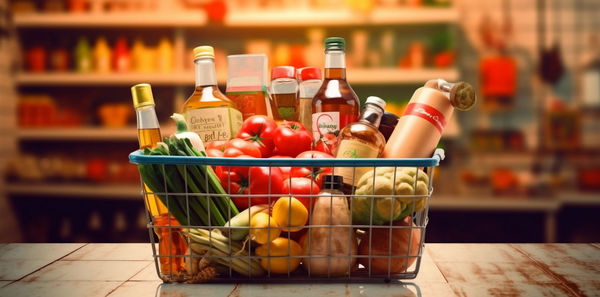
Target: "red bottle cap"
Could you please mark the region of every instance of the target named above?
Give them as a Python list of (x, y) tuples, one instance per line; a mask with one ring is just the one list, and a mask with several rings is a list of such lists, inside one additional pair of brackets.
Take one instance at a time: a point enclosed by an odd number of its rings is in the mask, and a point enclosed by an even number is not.
[(291, 66), (278, 66), (271, 69), (271, 80), (273, 80), (279, 78), (295, 78), (295, 68)]
[(297, 78), (299, 81), (303, 81), (313, 79), (321, 79), (321, 69), (316, 67), (305, 67), (297, 70)]

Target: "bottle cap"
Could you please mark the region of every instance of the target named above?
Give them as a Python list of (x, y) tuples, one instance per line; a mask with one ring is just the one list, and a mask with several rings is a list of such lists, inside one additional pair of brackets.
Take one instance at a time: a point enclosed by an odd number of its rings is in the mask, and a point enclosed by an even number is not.
[(193, 59), (195, 60), (201, 58), (213, 58), (214, 60), (214, 48), (211, 46), (198, 46), (193, 49)]
[(365, 104), (373, 104), (378, 106), (382, 109), (384, 110), (386, 105), (386, 104), (385, 100), (375, 96), (369, 96), (366, 100)]
[(340, 50), (344, 51), (345, 49), (345, 41), (343, 38), (339, 37), (328, 37), (330, 38), (326, 38), (324, 42), (325, 46), (325, 50)]
[(279, 78), (295, 78), (295, 68), (292, 66), (276, 66), (278, 67), (273, 67), (271, 70), (271, 80), (273, 80)]
[(142, 83), (143, 84), (138, 84), (131, 87), (132, 96), (133, 100), (134, 108), (138, 108), (144, 106), (154, 105), (155, 104), (152, 91), (150, 84)]
[(297, 72), (296, 76), (297, 80), (302, 81), (314, 79), (318, 79), (320, 80), (322, 78), (321, 73), (321, 69), (316, 67), (303, 67), (305, 68), (300, 68), (295, 72)]
[(450, 91), (450, 100), (452, 105), (456, 108), (463, 111), (471, 109), (475, 105), (476, 99), (476, 93), (473, 87), (469, 84), (465, 82), (458, 82), (453, 85)]
[(330, 188), (337, 189), (342, 189), (343, 187), (343, 177), (339, 175), (325, 175), (323, 178), (323, 185), (322, 189), (326, 189)]

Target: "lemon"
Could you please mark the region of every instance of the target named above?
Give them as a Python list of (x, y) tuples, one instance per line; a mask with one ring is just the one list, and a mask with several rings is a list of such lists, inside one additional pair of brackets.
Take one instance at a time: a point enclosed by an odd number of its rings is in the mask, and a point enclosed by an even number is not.
[(278, 225), (276, 221), (266, 213), (260, 213), (252, 216), (250, 224), (250, 239), (254, 240), (260, 244), (266, 244), (269, 240), (273, 240), (279, 236), (281, 231), (278, 227)]
[[(302, 253), (302, 248), (298, 243), (293, 240), (281, 237), (278, 237), (271, 242), (257, 247), (255, 251), (256, 255), (264, 257), (260, 259), (260, 265), (266, 270), (276, 274), (285, 274), (290, 273), (296, 270), (300, 264)], [(287, 269), (289, 264), (289, 270)], [(270, 258), (274, 256), (275, 258)], [(293, 256), (295, 257), (288, 257)]]
[(281, 230), (293, 232), (301, 230), (303, 226), (307, 223), (308, 219), (308, 211), (304, 205), (297, 199), (293, 197), (280, 197), (275, 203), (273, 207), (272, 213), (273, 217), (279, 226), (285, 227)]

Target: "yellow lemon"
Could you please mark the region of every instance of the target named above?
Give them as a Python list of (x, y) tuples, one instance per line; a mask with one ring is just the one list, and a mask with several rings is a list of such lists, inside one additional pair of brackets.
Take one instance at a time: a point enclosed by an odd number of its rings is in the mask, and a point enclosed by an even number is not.
[(293, 197), (280, 197), (275, 203), (273, 207), (272, 213), (273, 217), (279, 226), (285, 227), (281, 230), (293, 232), (301, 230), (303, 226), (307, 223), (308, 219), (308, 211), (304, 205), (297, 199)]
[(278, 225), (276, 221), (266, 213), (262, 212), (252, 216), (250, 224), (251, 229), (249, 233), (251, 239), (259, 243), (260, 244), (264, 244), (275, 239), (279, 236), (281, 231), (278, 227)]
[[(299, 266), (302, 254), (302, 248), (298, 243), (293, 240), (288, 240), (287, 238), (279, 237), (269, 243), (257, 247), (255, 251), (256, 255), (264, 257), (260, 259), (260, 265), (266, 270), (276, 274), (286, 274), (295, 271)], [(289, 264), (289, 270), (287, 269)]]

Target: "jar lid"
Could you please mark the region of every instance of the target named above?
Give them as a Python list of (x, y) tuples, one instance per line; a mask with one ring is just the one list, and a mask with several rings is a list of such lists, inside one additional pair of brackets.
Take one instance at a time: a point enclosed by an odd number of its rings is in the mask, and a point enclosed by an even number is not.
[(343, 38), (339, 37), (328, 37), (330, 38), (326, 38), (324, 42), (325, 48), (326, 51), (331, 49), (332, 50), (340, 50), (344, 51), (345, 49), (345, 41)]
[(323, 178), (323, 185), (322, 189), (326, 189), (330, 188), (337, 189), (342, 189), (343, 187), (343, 177), (339, 175), (325, 175)]
[(292, 66), (276, 66), (278, 67), (273, 67), (271, 70), (271, 80), (273, 80), (279, 78), (295, 78), (295, 68)]
[(297, 80), (302, 81), (314, 79), (318, 79), (320, 80), (322, 78), (321, 73), (321, 69), (316, 67), (303, 67), (305, 68), (301, 68), (297, 69)]
[(381, 124), (379, 125), (384, 125), (391, 126), (393, 127), (397, 125), (397, 123), (399, 120), (399, 116), (393, 113), (385, 111), (381, 119)]
[(195, 60), (201, 58), (213, 58), (214, 60), (214, 48), (211, 46), (198, 46), (193, 49), (193, 59)]

